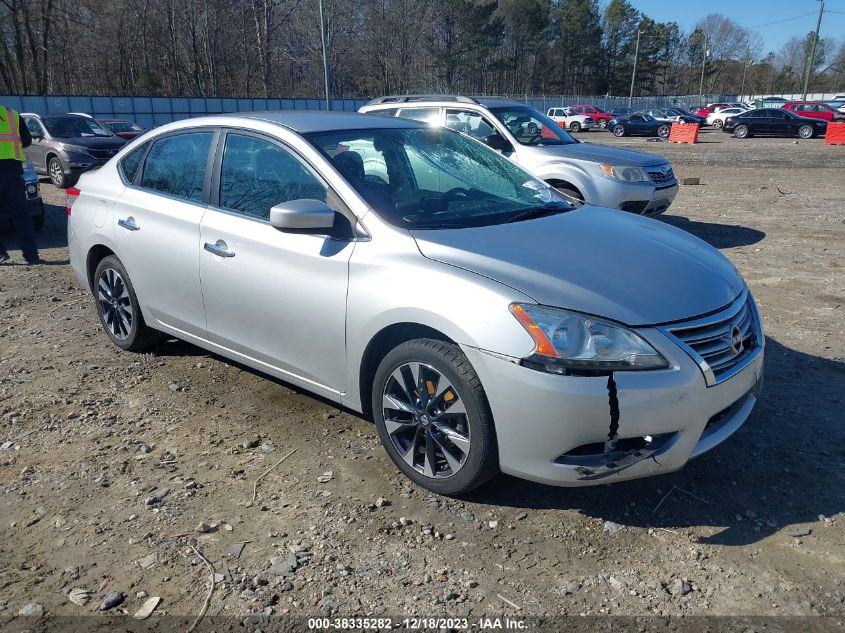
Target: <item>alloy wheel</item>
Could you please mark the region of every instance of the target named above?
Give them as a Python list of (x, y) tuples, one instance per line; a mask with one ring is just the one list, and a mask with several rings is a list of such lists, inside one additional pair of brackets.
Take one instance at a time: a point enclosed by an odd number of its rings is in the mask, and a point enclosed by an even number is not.
[(808, 125), (802, 125), (798, 131), (800, 138), (804, 139), (808, 139), (812, 137), (813, 133), (812, 128)]
[(623, 126), (621, 125), (617, 125), (613, 127), (612, 132), (614, 136), (621, 137), (623, 136), (625, 131)]
[(716, 119), (713, 124), (716, 129), (720, 129), (724, 126), (724, 121), (721, 119)]
[(605, 129), (607, 126), (607, 120), (605, 119), (600, 119), (598, 125), (599, 128), (601, 129)]
[(657, 135), (661, 138), (666, 138), (669, 136), (670, 132), (670, 127), (666, 125), (663, 125), (657, 128)]
[(440, 479), (452, 477), (463, 467), (469, 455), (471, 442), (469, 422), (465, 406), (456, 389), (443, 374), (430, 365), (417, 362), (407, 362), (396, 368), (388, 377), (382, 390), (382, 408), (384, 424), (394, 449), (407, 464), (426, 477)]
[(741, 139), (745, 138), (748, 134), (748, 129), (745, 125), (740, 125), (735, 129), (734, 134), (737, 138)]
[(98, 304), (103, 321), (115, 338), (122, 341), (128, 337), (131, 331), (134, 318), (132, 305), (127, 286), (119, 272), (111, 268), (106, 268), (102, 272), (98, 281), (97, 292)]
[(51, 160), (49, 167), (49, 173), (51, 180), (54, 185), (59, 186), (63, 183), (64, 176), (61, 164), (56, 160)]

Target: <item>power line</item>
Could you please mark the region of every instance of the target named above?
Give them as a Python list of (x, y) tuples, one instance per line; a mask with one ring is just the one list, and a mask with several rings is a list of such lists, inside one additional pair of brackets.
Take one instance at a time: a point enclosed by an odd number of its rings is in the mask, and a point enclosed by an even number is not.
[(815, 12), (811, 12), (797, 16), (760, 25), (751, 27), (746, 27), (751, 30), (754, 30), (791, 21), (814, 15), (817, 13)]

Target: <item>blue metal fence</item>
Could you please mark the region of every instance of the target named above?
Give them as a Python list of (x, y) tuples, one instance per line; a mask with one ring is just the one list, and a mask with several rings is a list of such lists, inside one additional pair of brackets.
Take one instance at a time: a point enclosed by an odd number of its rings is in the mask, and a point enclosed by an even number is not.
[[(274, 99), (218, 98), (138, 97), (106, 96), (0, 96), (0, 103), (20, 112), (32, 112), (41, 114), (75, 112), (87, 113), (99, 118), (131, 118), (145, 129), (182, 119), (227, 112), (281, 110), (326, 110), (325, 99)], [(610, 110), (619, 107), (628, 107), (628, 99), (623, 97), (534, 96), (511, 97), (543, 112), (549, 108), (575, 104), (591, 104)], [(698, 105), (702, 102), (700, 96), (664, 96), (634, 97), (632, 105), (633, 109), (648, 109), (670, 106), (688, 107)], [(332, 103), (332, 110), (354, 112), (369, 101), (366, 99), (334, 99)], [(720, 95), (704, 95), (703, 101), (707, 103), (737, 99)]]

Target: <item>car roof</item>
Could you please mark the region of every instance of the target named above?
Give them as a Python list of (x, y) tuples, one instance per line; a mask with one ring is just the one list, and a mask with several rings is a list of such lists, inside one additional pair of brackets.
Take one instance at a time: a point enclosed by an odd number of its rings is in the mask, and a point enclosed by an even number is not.
[(219, 116), (267, 121), (285, 126), (300, 134), (316, 132), (358, 129), (389, 128), (424, 128), (428, 127), (425, 123), (399, 118), (377, 117), (371, 115), (345, 112), (305, 111), (262, 111), (258, 112), (245, 112), (224, 114)]

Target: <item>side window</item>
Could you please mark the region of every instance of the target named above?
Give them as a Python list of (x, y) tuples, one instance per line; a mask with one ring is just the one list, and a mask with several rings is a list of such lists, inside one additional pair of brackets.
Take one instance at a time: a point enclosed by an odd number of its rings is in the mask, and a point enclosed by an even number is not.
[(642, 115), (635, 114), (630, 116), (630, 120), (633, 121), (642, 121), (644, 120)]
[(214, 133), (210, 132), (192, 132), (166, 137), (155, 141), (144, 163), (141, 182), (141, 186), (146, 188), (191, 200), (201, 200), (208, 154)]
[(420, 108), (402, 108), (398, 110), (397, 116), (422, 122), (432, 125), (437, 125), (440, 123), (439, 116), (439, 108), (435, 107), (422, 107)]
[(326, 201), (327, 191), (321, 182), (295, 157), (284, 149), (260, 138), (230, 133), (227, 137), (222, 161), (219, 200), (220, 207), (238, 212), (248, 217), (269, 220), (270, 210), (275, 204), (306, 198)]
[(367, 113), (379, 116), (388, 117), (395, 117), (398, 109), (396, 108), (389, 108), (385, 109), (374, 110)]
[(120, 160), (118, 167), (123, 178), (129, 183), (133, 182), (144, 154), (149, 144), (145, 143), (130, 152)]
[(486, 121), (482, 115), (474, 111), (458, 110), (448, 109), (446, 116), (446, 127), (468, 135), (479, 140), (484, 140), (497, 131)]
[(42, 127), (38, 121), (31, 118), (25, 119), (26, 125), (31, 135), (44, 137), (44, 131)]

